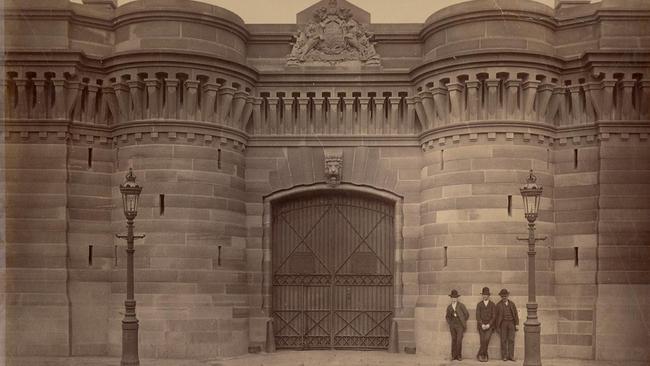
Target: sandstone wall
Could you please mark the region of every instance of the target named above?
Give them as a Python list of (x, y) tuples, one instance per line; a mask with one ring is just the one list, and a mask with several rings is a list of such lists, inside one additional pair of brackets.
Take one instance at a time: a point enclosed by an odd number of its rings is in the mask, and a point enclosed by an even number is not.
[(56, 134), (45, 134), (45, 140), (37, 134), (20, 134), (12, 133), (4, 140), (3, 148), (5, 152), (4, 173), (5, 180), (6, 260), (6, 352), (8, 356), (30, 354), (61, 356), (69, 354), (70, 340), (69, 284), (68, 261), (67, 209), (68, 201), (67, 189), (68, 181), (67, 158), (68, 148), (64, 138), (57, 138)]
[(264, 243), (264, 236), (269, 234), (263, 217), (265, 201), (264, 196), (283, 190), (324, 182), (324, 151), (329, 150), (340, 150), (343, 155), (342, 182), (378, 190), (375, 194), (383, 190), (401, 196), (395, 220), (402, 223), (401, 230), (396, 239), (396, 277), (401, 285), (395, 289), (395, 312), (394, 319), (398, 322), (400, 349), (406, 346), (412, 347), (415, 343), (413, 318), (414, 306), (418, 296), (416, 266), (416, 260), (420, 234), (419, 221), (420, 168), (421, 164), (419, 148), (379, 147), (331, 147), (267, 147), (249, 147), (246, 156), (246, 179), (248, 224), (249, 232), (248, 241), (249, 269), (253, 274), (254, 281), (251, 285), (251, 307), (258, 312), (251, 319), (251, 343), (261, 345), (265, 339), (265, 325), (271, 311), (270, 304), (270, 243)]
[[(285, 67), (297, 25), (250, 25), (225, 9), (185, 0), (140, 0), (116, 7), (114, 2), (13, 0), (4, 3), (6, 59), (3, 77), (3, 167), (6, 268), (5, 272), (7, 355), (118, 355), (121, 348), (121, 315), (125, 293), (125, 242), (113, 236), (126, 230), (118, 186), (131, 166), (144, 188), (135, 230), (148, 236), (136, 242), (136, 295), (141, 357), (210, 357), (242, 354), (263, 345), (270, 312), (270, 196), (324, 185), (323, 162), (326, 150), (341, 150), (344, 162), (342, 189), (364, 189), (396, 198), (398, 283), (395, 300), (401, 347), (417, 347), (417, 352), (448, 357), (449, 335), (443, 316), (450, 289), (457, 288), (472, 314), (465, 349), (469, 358), (478, 346), (473, 313), (482, 286), (489, 286), (495, 296), (502, 287), (510, 288), (524, 321), (527, 284), (526, 244), (515, 239), (526, 234), (519, 188), (532, 168), (545, 188), (537, 233), (549, 239), (538, 243), (537, 270), (543, 357), (649, 360), (646, 313), (650, 304), (648, 209), (650, 91), (648, 53), (648, 3), (644, 1), (559, 2), (555, 10), (533, 1), (479, 0), (442, 9), (422, 24), (370, 24), (382, 66)], [(523, 332), (518, 333), (516, 356), (523, 357)], [(489, 352), (498, 354), (497, 335)]]
[[(475, 318), (475, 307), (481, 298), (480, 294), (483, 286), (489, 286), (496, 302), (501, 288), (507, 288), (511, 293), (511, 297), (518, 306), (520, 319), (525, 319), (525, 304), (527, 300), (527, 245), (517, 240), (517, 236), (525, 236), (526, 228), (519, 189), (529, 170), (534, 168), (539, 181), (545, 188), (538, 221), (538, 235), (551, 235), (548, 241), (537, 246), (537, 292), (541, 309), (540, 316), (543, 340), (555, 333), (554, 325), (556, 318), (553, 294), (553, 265), (549, 257), (553, 234), (552, 173), (547, 144), (529, 140), (525, 141), (522, 135), (491, 134), (462, 135), (454, 142), (435, 145), (425, 151), (422, 185), (422, 243), (418, 259), (420, 294), (416, 310), (416, 338), (419, 350), (440, 357), (448, 357), (450, 340), (444, 314), (449, 298), (450, 289), (456, 288), (471, 314), (465, 344), (465, 357), (472, 358), (479, 344)], [(518, 355), (523, 353), (523, 332), (518, 332), (516, 346)], [(494, 339), (490, 352), (492, 358), (499, 358), (498, 342)], [(543, 344), (543, 350), (552, 354)]]

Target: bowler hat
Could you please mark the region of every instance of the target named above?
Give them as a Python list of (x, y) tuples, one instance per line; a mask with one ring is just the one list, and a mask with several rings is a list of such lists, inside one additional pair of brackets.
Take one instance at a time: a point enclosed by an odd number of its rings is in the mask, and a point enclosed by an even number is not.
[(481, 294), (484, 295), (488, 295), (488, 296), (490, 295), (490, 291), (488, 287), (483, 287), (482, 292)]
[(499, 293), (500, 297), (501, 296), (509, 295), (509, 291), (508, 290), (504, 288), (505, 289), (502, 289)]
[(456, 289), (452, 289), (451, 294), (449, 296), (453, 298), (457, 298), (460, 297), (460, 296), (457, 290)]

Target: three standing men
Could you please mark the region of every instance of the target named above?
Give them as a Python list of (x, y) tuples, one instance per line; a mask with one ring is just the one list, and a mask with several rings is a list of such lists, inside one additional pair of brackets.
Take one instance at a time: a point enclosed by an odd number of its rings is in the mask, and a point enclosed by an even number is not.
[[(516, 305), (508, 299), (509, 293), (507, 289), (502, 289), (499, 293), (501, 300), (495, 305), (489, 298), (490, 292), (488, 287), (484, 287), (481, 294), (483, 298), (477, 305), (476, 312), (477, 326), (480, 338), (480, 347), (477, 357), (480, 362), (488, 362), (488, 345), (492, 333), (495, 329), (500, 333), (501, 345), (501, 353), (503, 361), (509, 360), (514, 361), (514, 345), (515, 335), (519, 321)], [(449, 326), (451, 335), (451, 360), (462, 360), (462, 341), (469, 314), (464, 304), (458, 301), (459, 293), (454, 288), (450, 293), (451, 303), (447, 308), (445, 317)]]

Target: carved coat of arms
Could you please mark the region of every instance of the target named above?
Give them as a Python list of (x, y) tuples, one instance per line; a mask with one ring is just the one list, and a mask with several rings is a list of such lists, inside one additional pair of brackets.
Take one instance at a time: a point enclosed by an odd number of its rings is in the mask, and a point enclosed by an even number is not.
[(322, 7), (315, 12), (311, 21), (295, 36), (296, 40), (291, 53), (288, 57), (287, 65), (298, 65), (305, 62), (326, 62), (334, 64), (344, 61), (357, 60), (367, 65), (379, 65), (379, 56), (376, 52), (373, 44), (370, 40), (374, 35), (367, 31), (366, 26), (358, 23), (353, 17), (349, 9), (338, 8), (336, 0), (331, 0), (328, 8)]

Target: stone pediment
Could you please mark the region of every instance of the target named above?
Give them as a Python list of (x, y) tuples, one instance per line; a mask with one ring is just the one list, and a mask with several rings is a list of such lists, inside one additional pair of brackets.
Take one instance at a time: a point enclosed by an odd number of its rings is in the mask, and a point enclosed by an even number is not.
[(295, 36), (292, 51), (287, 60), (287, 66), (335, 64), (352, 61), (367, 65), (380, 65), (380, 59), (371, 41), (373, 34), (368, 31), (368, 24), (370, 20), (370, 14), (344, 0), (324, 0), (308, 8), (297, 15), (297, 20), (299, 27), (299, 31)]

